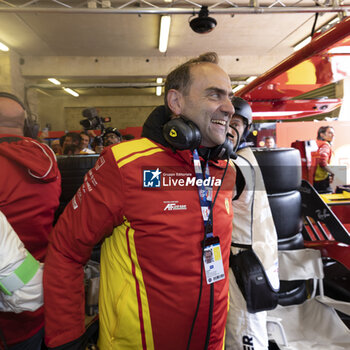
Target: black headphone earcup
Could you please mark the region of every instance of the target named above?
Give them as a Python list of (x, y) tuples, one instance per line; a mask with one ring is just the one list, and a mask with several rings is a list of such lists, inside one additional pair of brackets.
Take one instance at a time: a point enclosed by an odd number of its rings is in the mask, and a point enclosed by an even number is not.
[(232, 142), (232, 140), (231, 142), (227, 136), (224, 143), (213, 148), (211, 148), (210, 155), (210, 159), (215, 161), (221, 159), (226, 159), (231, 158), (236, 159), (237, 157), (236, 153), (234, 151), (234, 146)]
[(163, 126), (163, 135), (165, 139), (173, 148), (181, 150), (188, 149), (192, 150), (198, 148), (201, 142), (201, 136), (199, 128), (191, 121), (181, 117), (179, 118), (172, 119)]

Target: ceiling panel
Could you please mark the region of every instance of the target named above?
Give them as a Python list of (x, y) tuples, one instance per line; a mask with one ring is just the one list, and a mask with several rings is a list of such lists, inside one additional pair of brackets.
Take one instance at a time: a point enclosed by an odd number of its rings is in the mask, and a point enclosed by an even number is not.
[[(56, 7), (70, 11), (68, 7), (60, 6), (60, 2), (49, 1), (36, 1), (31, 4), (39, 11), (25, 13), (19, 10), (12, 12), (1, 12), (1, 8), (9, 8), (8, 3), (0, 0), (0, 41), (6, 44), (23, 58), (44, 56), (67, 57), (102, 57), (136, 57), (140, 58), (177, 57), (191, 57), (207, 51), (216, 51), (219, 55), (237, 57), (242, 61), (249, 60), (252, 66), (257, 61), (253, 74), (262, 74), (266, 68), (261, 62), (267, 57), (273, 56), (276, 62), (282, 60), (293, 52), (292, 46), (305, 37), (310, 34), (315, 17), (314, 13), (262, 14), (209, 14), (219, 22), (211, 33), (201, 35), (193, 32), (188, 23), (193, 14), (173, 14), (170, 32), (168, 51), (164, 55), (157, 50), (158, 43), (160, 14), (129, 14), (73, 13), (77, 8), (87, 9), (87, 1), (62, 0), (61, 3), (72, 6), (71, 13), (39, 12), (40, 8)], [(246, 0), (216, 3), (206, 0), (198, 4), (187, 1), (174, 2), (166, 4), (162, 1), (152, 1), (155, 10), (165, 6), (175, 8), (186, 8), (198, 11), (198, 6), (208, 4), (213, 12), (218, 8), (226, 8), (244, 6), (248, 7), (250, 3)], [(316, 6), (314, 1), (271, 1), (261, 2), (259, 6), (272, 6), (276, 8), (286, 6)], [(91, 82), (110, 82), (103, 73), (102, 62), (91, 74)], [(101, 88), (88, 92), (88, 88), (81, 88), (81, 94), (95, 93), (100, 94), (112, 93), (117, 94), (121, 93), (121, 88)], [(319, 15), (316, 29), (337, 15), (335, 13), (324, 13)], [(151, 7), (149, 2), (136, 1), (124, 8), (141, 9)], [(67, 84), (83, 84), (83, 77), (73, 78), (66, 70)], [(139, 88), (124, 89), (125, 94), (142, 92), (146, 93), (153, 92), (154, 88), (143, 89)], [(13, 0), (12, 5), (24, 5), (24, 8), (30, 8), (28, 0)], [(111, 6), (115, 8), (125, 5), (127, 1), (111, 1)], [(245, 78), (243, 74), (239, 76), (239, 69), (228, 73), (239, 80)], [(130, 76), (119, 81), (120, 82), (134, 82)], [(341, 4), (349, 6), (350, 0), (345, 0)], [(328, 2), (318, 1), (322, 8)], [(28, 84), (38, 82), (34, 80), (27, 80)], [(112, 82), (119, 82), (116, 76)], [(99, 8), (102, 2), (96, 2)], [(142, 82), (148, 81), (143, 77)]]

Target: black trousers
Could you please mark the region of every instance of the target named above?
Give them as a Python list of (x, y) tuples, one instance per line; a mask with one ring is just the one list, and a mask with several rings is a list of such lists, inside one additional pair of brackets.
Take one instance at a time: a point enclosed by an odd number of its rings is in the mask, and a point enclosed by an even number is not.
[(9, 347), (9, 350), (41, 350), (44, 336), (44, 328), (42, 328), (42, 329), (30, 338), (22, 342), (21, 342)]
[(329, 175), (325, 180), (319, 181), (314, 181), (313, 187), (314, 186), (315, 190), (316, 189), (318, 193), (322, 194), (327, 193), (332, 193), (333, 191), (333, 190), (330, 185), (330, 184)]

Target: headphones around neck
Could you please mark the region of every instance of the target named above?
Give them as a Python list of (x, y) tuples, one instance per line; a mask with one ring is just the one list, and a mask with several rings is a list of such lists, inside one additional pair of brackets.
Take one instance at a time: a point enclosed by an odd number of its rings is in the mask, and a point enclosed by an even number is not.
[[(202, 137), (199, 129), (195, 123), (185, 117), (181, 116), (181, 117), (173, 119), (164, 124), (163, 129), (163, 135), (166, 141), (175, 149), (183, 150), (188, 149), (192, 151), (195, 149), (199, 149), (201, 142)], [(211, 148), (207, 148), (205, 153), (209, 154), (209, 159), (214, 160), (232, 158), (236, 157), (234, 150), (234, 146), (232, 142), (226, 136), (225, 142), (221, 145)]]
[(35, 139), (37, 138), (39, 132), (40, 126), (32, 116), (29, 110), (25, 106), (23, 102), (16, 96), (10, 93), (4, 92), (0, 92), (0, 97), (2, 97), (10, 99), (14, 101), (20, 105), (23, 109), (25, 112), (25, 118), (24, 122), (23, 131), (24, 136), (29, 137)]

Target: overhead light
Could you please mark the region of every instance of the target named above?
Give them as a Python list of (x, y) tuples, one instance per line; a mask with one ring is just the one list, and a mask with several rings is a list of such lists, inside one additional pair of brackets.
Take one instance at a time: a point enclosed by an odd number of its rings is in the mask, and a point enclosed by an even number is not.
[(95, 0), (88, 0), (87, 3), (87, 5), (89, 9), (93, 9), (97, 8), (97, 1)]
[(197, 33), (202, 34), (208, 33), (212, 31), (216, 26), (217, 22), (214, 18), (210, 17), (209, 16), (208, 6), (202, 6), (198, 16), (190, 21), (190, 25), (191, 29)]
[(4, 51), (5, 52), (9, 51), (9, 48), (4, 44), (0, 42), (0, 51)]
[(242, 84), (238, 85), (234, 88), (232, 90), (233, 93), (237, 92), (239, 90), (244, 87), (244, 85), (240, 85)]
[(48, 82), (49, 81), (55, 85), (61, 85), (61, 82), (54, 78), (48, 78)]
[(250, 77), (246, 79), (246, 82), (250, 83), (251, 82), (257, 78), (257, 76), (250, 76)]
[(157, 86), (156, 89), (156, 96), (161, 96), (162, 94), (162, 86)]
[[(160, 85), (156, 87), (156, 96), (161, 96), (162, 92), (162, 86)], [(157, 84), (162, 84), (163, 80), (163, 78), (157, 78), (156, 81)]]
[(109, 0), (102, 0), (101, 4), (102, 8), (111, 8), (111, 1)]
[(75, 97), (78, 97), (79, 95), (76, 91), (72, 90), (73, 89), (63, 87), (64, 90), (68, 93)]
[(159, 43), (159, 51), (163, 53), (167, 51), (168, 42), (170, 29), (171, 20), (171, 16), (167, 15), (163, 15), (165, 16), (161, 16), (160, 30)]
[(335, 17), (326, 24), (327, 25), (332, 25), (336, 24), (340, 22), (340, 20), (339, 16), (337, 16)]
[(303, 111), (271, 111), (269, 112), (253, 112), (253, 117), (268, 117), (289, 116), (303, 113)]
[(307, 37), (293, 47), (293, 50), (296, 51), (297, 51), (308, 44), (309, 43), (311, 42), (311, 36), (309, 36)]
[(329, 50), (328, 53), (333, 54), (350, 54), (350, 46), (337, 46), (339, 47), (335, 47)]

